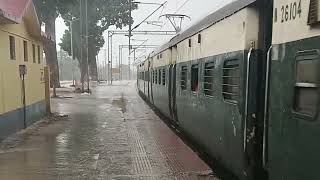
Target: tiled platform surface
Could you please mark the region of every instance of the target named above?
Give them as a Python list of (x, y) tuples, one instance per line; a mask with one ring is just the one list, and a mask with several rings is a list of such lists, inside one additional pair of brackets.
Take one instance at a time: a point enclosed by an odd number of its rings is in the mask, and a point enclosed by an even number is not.
[(78, 95), (70, 99), (54, 99), (52, 105), (55, 112), (69, 115), (69, 121), (52, 123), (37, 129), (31, 133), (26, 133), (19, 143), (12, 147), (0, 149), (0, 179), (21, 180), (30, 179), (34, 180), (53, 179), (70, 179), (143, 180), (212, 180), (219, 179), (208, 175), (212, 170), (173, 132), (166, 125), (145, 103), (137, 94), (134, 82), (125, 82), (111, 86), (101, 85), (94, 88), (92, 95)]

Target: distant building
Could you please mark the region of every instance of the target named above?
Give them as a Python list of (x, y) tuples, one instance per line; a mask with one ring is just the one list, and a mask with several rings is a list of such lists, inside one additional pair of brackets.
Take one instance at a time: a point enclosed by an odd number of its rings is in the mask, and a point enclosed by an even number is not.
[(122, 80), (129, 80), (129, 71), (130, 73), (130, 79), (133, 80), (136, 78), (136, 71), (134, 66), (130, 66), (130, 69), (128, 65), (122, 64), (121, 67), (121, 74)]
[[(43, 61), (43, 49), (41, 37), (41, 30), (36, 11), (32, 0), (0, 0), (0, 86), (0, 141), (8, 135), (17, 131), (35, 122), (45, 115), (46, 111), (45, 74), (46, 73)], [(25, 83), (25, 88), (23, 88), (22, 77), (20, 73), (24, 66), (26, 68)], [(25, 90), (25, 107), (23, 101), (24, 92)], [(26, 113), (24, 113), (24, 106), (26, 109)]]
[[(131, 80), (137, 79), (136, 78), (136, 69), (134, 66), (130, 66), (130, 69), (128, 65), (122, 64), (121, 67), (121, 69), (119, 69), (119, 65), (117, 68), (112, 68), (112, 77), (113, 81), (118, 81), (119, 79), (124, 80), (129, 80), (129, 71), (131, 75)], [(110, 76), (110, 73), (108, 73), (108, 68), (105, 67), (105, 66), (102, 66), (98, 67), (98, 72), (100, 81), (101, 80), (106, 80), (110, 77), (107, 76)]]

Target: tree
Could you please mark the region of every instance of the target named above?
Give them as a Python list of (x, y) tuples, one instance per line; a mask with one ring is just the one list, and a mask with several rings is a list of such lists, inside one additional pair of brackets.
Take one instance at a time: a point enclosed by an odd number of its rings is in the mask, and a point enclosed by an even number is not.
[[(103, 36), (103, 32), (105, 32), (111, 25), (115, 25), (116, 27), (121, 29), (124, 26), (128, 25), (129, 23), (133, 23), (133, 20), (130, 16), (129, 0), (88, 0), (88, 21), (88, 35), (89, 33), (88, 42), (89, 51), (88, 55), (90, 70), (90, 74), (93, 79), (97, 79), (97, 73), (96, 56), (105, 42)], [(85, 38), (84, 39), (85, 31), (85, 22), (81, 25), (80, 21), (74, 21), (73, 26), (73, 49), (74, 55), (78, 60), (80, 65), (81, 73), (81, 81), (84, 82), (87, 71), (86, 53)], [(76, 2), (70, 10), (62, 13), (62, 17), (65, 19), (65, 23), (70, 27), (70, 20), (80, 19), (80, 4)], [(66, 51), (71, 55), (71, 35), (70, 29), (65, 31), (65, 33), (60, 44), (61, 48)], [(82, 0), (82, 12), (85, 12), (85, 0)], [(85, 19), (84, 13), (82, 13), (82, 23)], [(136, 5), (132, 5), (132, 9), (136, 9), (138, 7)], [(80, 42), (82, 37), (82, 43)], [(82, 48), (82, 54), (80, 53)]]
[(44, 50), (46, 56), (46, 60), (51, 72), (50, 77), (51, 82), (50, 80), (51, 87), (60, 87), (59, 72), (59, 67), (57, 58), (56, 41), (56, 26), (55, 22), (57, 17), (59, 16), (60, 12), (64, 12), (63, 13), (67, 12), (70, 7), (78, 1), (76, 0), (63, 0), (65, 1), (57, 0), (33, 0), (34, 3), (36, 8), (40, 24), (45, 26), (45, 31), (46, 37), (43, 38)]

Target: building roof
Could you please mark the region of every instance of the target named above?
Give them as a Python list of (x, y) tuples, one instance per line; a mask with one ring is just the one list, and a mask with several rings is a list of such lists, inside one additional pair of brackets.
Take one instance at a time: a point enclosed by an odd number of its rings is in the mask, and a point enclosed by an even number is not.
[(1, 0), (0, 3), (0, 15), (1, 17), (6, 19), (9, 21), (16, 23), (20, 23), (25, 13), (27, 8), (32, 2), (32, 0)]
[(168, 48), (173, 46), (186, 39), (191, 37), (196, 34), (206, 29), (228, 17), (233, 15), (234, 14), (250, 5), (259, 0), (238, 0), (231, 3), (212, 13), (200, 21), (181, 33), (172, 38), (169, 42), (165, 44), (155, 51), (154, 54), (160, 53), (161, 52)]
[(0, 25), (3, 24), (18, 24), (22, 23), (22, 20), (24, 22), (30, 35), (37, 38), (41, 38), (41, 34), (40, 25), (36, 11), (35, 7), (32, 0), (0, 0)]

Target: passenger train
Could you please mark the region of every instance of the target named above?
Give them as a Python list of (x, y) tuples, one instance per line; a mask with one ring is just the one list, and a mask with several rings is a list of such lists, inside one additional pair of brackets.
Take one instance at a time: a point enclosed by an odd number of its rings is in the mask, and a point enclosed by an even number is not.
[(320, 106), (320, 0), (237, 0), (211, 14), (185, 31), (175, 36), (168, 42), (150, 54), (146, 60), (138, 65), (138, 75), (137, 86), (140, 93), (160, 112), (180, 128), (209, 155), (241, 180), (260, 180), (264, 179), (277, 180), (320, 180), (319, 166), (320, 158), (320, 120), (319, 116)]

